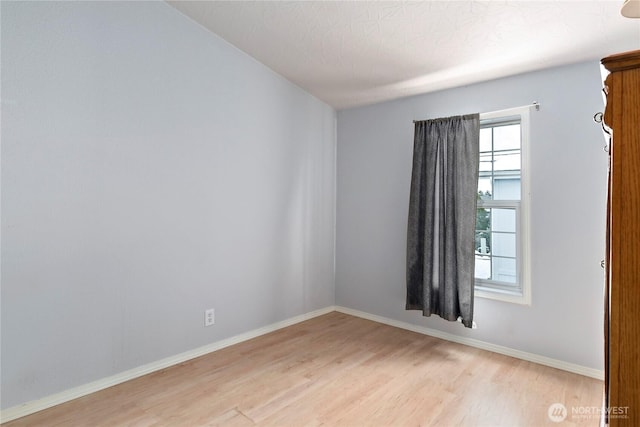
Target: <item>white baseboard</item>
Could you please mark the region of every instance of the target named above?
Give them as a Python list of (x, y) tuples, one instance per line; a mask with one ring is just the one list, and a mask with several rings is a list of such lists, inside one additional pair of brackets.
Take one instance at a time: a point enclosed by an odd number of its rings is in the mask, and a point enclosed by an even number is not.
[(36, 400), (32, 401), (1, 411), (0, 416), (0, 423), (5, 423), (104, 389), (139, 377), (248, 340), (301, 322), (316, 317), (335, 311), (423, 334), (466, 345), (582, 375), (602, 380), (604, 376), (603, 371), (505, 347), (474, 339), (455, 335), (429, 328), (391, 319), (357, 310), (339, 306), (331, 306), (287, 319), (173, 356), (163, 359), (105, 378)]
[(72, 400), (139, 377), (189, 360), (215, 351), (292, 325), (303, 321), (335, 311), (335, 306), (331, 306), (287, 319), (225, 339), (182, 353), (140, 366), (127, 371), (42, 398), (0, 411), (0, 423), (4, 423)]
[(339, 312), (362, 318), (384, 324), (454, 342), (520, 359), (578, 374), (596, 379), (603, 380), (604, 376), (604, 371), (579, 365), (552, 358), (522, 351), (474, 339), (460, 336), (425, 327), (391, 319), (384, 317), (336, 305), (335, 310)]

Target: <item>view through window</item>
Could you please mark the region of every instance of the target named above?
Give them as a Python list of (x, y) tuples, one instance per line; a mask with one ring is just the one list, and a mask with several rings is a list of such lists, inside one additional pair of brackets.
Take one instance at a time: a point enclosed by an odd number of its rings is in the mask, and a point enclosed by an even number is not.
[(520, 116), (485, 120), (481, 121), (480, 138), (480, 164), (477, 196), (478, 200), (475, 239), (475, 268), (476, 286), (482, 289), (499, 290), (518, 293), (522, 292), (520, 253), (520, 248), (521, 194), (522, 190), (521, 179), (521, 148), (522, 133)]

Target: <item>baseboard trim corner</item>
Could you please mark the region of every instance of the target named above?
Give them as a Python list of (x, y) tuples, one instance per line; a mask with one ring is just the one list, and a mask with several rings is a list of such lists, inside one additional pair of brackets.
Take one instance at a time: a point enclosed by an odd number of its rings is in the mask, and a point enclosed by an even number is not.
[(107, 388), (178, 364), (257, 337), (337, 310), (335, 306), (329, 306), (324, 308), (293, 317), (228, 338), (191, 350), (153, 362), (98, 380), (35, 400), (0, 411), (0, 423), (5, 423), (49, 408), (87, 395)]
[(407, 330), (461, 344), (505, 355), (562, 370), (593, 378), (600, 380), (604, 380), (604, 371), (583, 366), (544, 356), (526, 352), (470, 338), (460, 336), (421, 326), (380, 316), (349, 308), (336, 305), (335, 310), (339, 312)]

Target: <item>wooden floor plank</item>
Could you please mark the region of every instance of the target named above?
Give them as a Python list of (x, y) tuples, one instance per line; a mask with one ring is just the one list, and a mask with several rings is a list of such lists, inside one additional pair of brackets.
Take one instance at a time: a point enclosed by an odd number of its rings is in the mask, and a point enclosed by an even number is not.
[(599, 407), (603, 383), (594, 379), (361, 319), (341, 313), (333, 312), (107, 389), (5, 424), (2, 427), (39, 426), (155, 426), (402, 426), (528, 426), (559, 425), (548, 419), (547, 410), (552, 403), (562, 403), (570, 410), (564, 425), (598, 426), (597, 417), (571, 416), (571, 407)]

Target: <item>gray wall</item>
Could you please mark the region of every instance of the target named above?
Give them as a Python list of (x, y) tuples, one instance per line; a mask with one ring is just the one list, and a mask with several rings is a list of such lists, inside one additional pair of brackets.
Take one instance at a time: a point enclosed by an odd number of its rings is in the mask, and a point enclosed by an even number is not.
[[(194, 23), (163, 2), (77, 2), (23, 3), (2, 2), (2, 364), (2, 409), (29, 401), (334, 303), (335, 111)], [(216, 325), (204, 329), (204, 309), (216, 308)]]
[[(360, 108), (340, 111), (338, 117), (336, 304), (370, 313), (561, 360), (596, 369), (603, 369), (603, 273), (599, 264), (604, 255), (604, 240), (607, 157), (603, 151), (604, 140), (601, 131), (592, 119), (595, 112), (602, 111), (601, 80), (598, 60)], [(405, 243), (413, 138), (413, 120), (504, 109), (528, 104), (533, 101), (541, 102), (541, 112), (531, 111), (531, 216), (532, 306), (524, 306), (476, 298), (475, 314), (478, 330), (468, 330), (458, 323), (450, 323), (438, 318), (423, 318), (419, 312), (405, 312)]]

